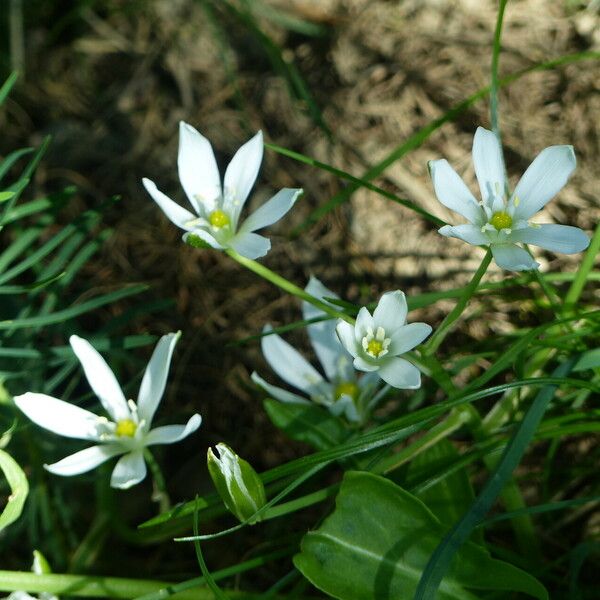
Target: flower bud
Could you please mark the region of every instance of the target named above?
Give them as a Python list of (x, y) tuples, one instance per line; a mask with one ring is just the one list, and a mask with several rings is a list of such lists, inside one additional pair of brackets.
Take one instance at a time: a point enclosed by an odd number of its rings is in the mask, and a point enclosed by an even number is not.
[[(210, 447), (207, 453), (207, 461), (209, 472), (217, 490), (229, 511), (233, 513), (240, 521), (246, 521), (267, 502), (263, 483), (256, 472), (248, 462), (242, 459), (229, 447), (221, 442), (216, 447), (216, 455)], [(261, 520), (260, 515), (249, 522), (253, 524)]]

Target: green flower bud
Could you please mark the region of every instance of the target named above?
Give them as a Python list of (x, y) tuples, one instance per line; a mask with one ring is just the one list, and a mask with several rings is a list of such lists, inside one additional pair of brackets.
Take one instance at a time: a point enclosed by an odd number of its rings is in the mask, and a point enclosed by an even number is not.
[[(248, 462), (242, 459), (229, 447), (225, 444), (219, 442), (216, 446), (216, 455), (210, 447), (207, 453), (207, 462), (210, 475), (226, 507), (241, 521), (246, 521), (267, 502), (263, 483), (256, 472)], [(249, 522), (253, 524), (261, 520), (260, 516)]]

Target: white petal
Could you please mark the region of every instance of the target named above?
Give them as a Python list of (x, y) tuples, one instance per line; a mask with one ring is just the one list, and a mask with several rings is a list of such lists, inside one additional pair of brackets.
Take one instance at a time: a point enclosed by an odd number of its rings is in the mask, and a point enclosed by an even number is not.
[(529, 254), (527, 251), (514, 244), (492, 244), (491, 248), (493, 256), (497, 265), (502, 268), (508, 270), (520, 271), (537, 269), (539, 265)]
[(150, 431), (145, 438), (145, 445), (170, 444), (181, 441), (199, 428), (202, 422), (202, 417), (198, 414), (194, 414), (188, 421), (186, 425), (170, 425), (158, 427)]
[(104, 444), (90, 447), (66, 457), (59, 461), (50, 465), (43, 465), (47, 470), (55, 475), (66, 476), (71, 476), (86, 472), (98, 466), (111, 458), (124, 452), (124, 448), (115, 444)]
[(438, 199), (443, 205), (465, 217), (469, 222), (477, 224), (483, 220), (482, 210), (477, 203), (474, 197), (458, 174), (452, 169), (447, 160), (443, 159), (429, 162), (429, 168), (435, 192)]
[(172, 355), (176, 344), (181, 335), (180, 331), (179, 333), (171, 333), (161, 337), (146, 368), (139, 392), (137, 405), (139, 417), (145, 421), (146, 427), (150, 427), (155, 412), (164, 392), (169, 371)]
[(292, 207), (302, 192), (302, 189), (296, 189), (284, 188), (259, 208), (246, 219), (239, 229), (240, 232), (251, 232), (268, 226), (280, 220)]
[(410, 350), (418, 345), (431, 334), (432, 327), (425, 323), (418, 322), (411, 323), (400, 328), (393, 333), (389, 350), (390, 354), (397, 356)]
[(269, 395), (278, 400), (285, 403), (306, 404), (310, 404), (310, 402), (305, 398), (279, 387), (271, 385), (263, 379), (254, 371), (251, 376), (251, 379)]
[(373, 314), (373, 319), (375, 323), (375, 327), (383, 327), (385, 332), (387, 338), (396, 330), (404, 325), (406, 321), (407, 309), (406, 299), (404, 293), (397, 289), (396, 291), (388, 292), (382, 295)]
[(183, 235), (183, 241), (187, 243), (190, 236), (196, 236), (198, 237), (212, 248), (220, 250), (225, 249), (211, 234), (206, 231), (202, 229), (197, 228)]
[(229, 245), (241, 255), (253, 260), (265, 256), (271, 248), (271, 243), (269, 239), (255, 233), (243, 232), (235, 236), (229, 241)]
[(169, 220), (177, 226), (183, 229), (188, 230), (193, 229), (187, 224), (197, 219), (196, 215), (185, 209), (171, 199), (159, 190), (152, 180), (145, 178), (141, 180), (147, 191), (162, 210)]
[(336, 333), (343, 347), (355, 358), (358, 356), (358, 345), (356, 340), (355, 329), (350, 323), (339, 319), (336, 326)]
[(218, 168), (210, 142), (193, 127), (180, 121), (178, 164), (179, 178), (188, 198), (198, 213), (204, 216), (215, 208), (217, 199), (221, 196), (221, 184)]
[(224, 210), (232, 216), (233, 226), (237, 227), (239, 215), (255, 182), (262, 161), (264, 148), (262, 132), (260, 130), (253, 138), (240, 147), (232, 159), (227, 168), (224, 179)]
[[(345, 354), (336, 333), (336, 322), (333, 318), (307, 325), (307, 330), (313, 347), (328, 379), (333, 380), (337, 373), (339, 357)], [(337, 298), (337, 295), (327, 288), (316, 278), (311, 276), (307, 285), (304, 290), (314, 297), (327, 303), (324, 297)], [(302, 306), (303, 318), (307, 320), (324, 316), (326, 314), (310, 303), (303, 300)]]
[(477, 245), (486, 245), (490, 243), (484, 233), (481, 232), (480, 227), (470, 224), (462, 224), (455, 226), (446, 225), (439, 229), (439, 233), (447, 237), (452, 237), (460, 239), (470, 244)]
[(519, 230), (513, 231), (510, 237), (511, 241), (527, 243), (555, 252), (570, 254), (580, 252), (584, 250), (588, 247), (590, 241), (588, 237), (580, 228), (556, 224), (543, 224), (536, 227), (529, 227)]
[(114, 421), (130, 418), (131, 414), (122, 391), (112, 371), (102, 357), (92, 346), (88, 341), (73, 334), (69, 340), (74, 352), (81, 363), (88, 381), (91, 387), (100, 400), (105, 409)]
[[(271, 367), (278, 376), (292, 386), (310, 395), (315, 387), (323, 382), (322, 376), (293, 347), (276, 334), (262, 336), (261, 343), (262, 352), (265, 358)], [(262, 332), (270, 331), (270, 327), (266, 325)]]
[(558, 192), (565, 184), (576, 166), (576, 157), (572, 146), (568, 145), (552, 146), (545, 149), (538, 155), (528, 168), (517, 185), (512, 196), (514, 198), (518, 197), (519, 201), (514, 214), (515, 219), (527, 219), (544, 207)]
[(144, 479), (146, 475), (146, 465), (144, 459), (142, 450), (137, 450), (124, 455), (117, 463), (112, 473), (110, 483), (113, 488), (127, 489), (138, 483)]
[(420, 387), (421, 383), (421, 377), (419, 369), (404, 359), (396, 357), (386, 362), (379, 370), (378, 373), (383, 380), (391, 386), (400, 389), (416, 389)]
[(498, 196), (503, 197), (505, 193), (506, 182), (505, 177), (505, 170), (501, 146), (499, 140), (494, 132), (478, 127), (474, 137), (473, 146), (473, 159), (475, 171), (478, 181), (480, 187), (482, 200), (486, 202), (491, 198)]
[(66, 437), (91, 440), (99, 440), (98, 425), (100, 420), (98, 416), (77, 406), (43, 394), (28, 392), (22, 395), (14, 397), (14, 401), (17, 406), (31, 421), (48, 430)]
[(373, 316), (371, 315), (366, 307), (361, 307), (357, 315), (354, 330), (355, 341), (360, 347), (362, 339), (366, 334), (369, 328), (375, 330), (376, 328)]
[(378, 371), (382, 364), (373, 364), (372, 362), (365, 360), (362, 356), (358, 356), (354, 358), (353, 364), (356, 369), (362, 371), (369, 372)]

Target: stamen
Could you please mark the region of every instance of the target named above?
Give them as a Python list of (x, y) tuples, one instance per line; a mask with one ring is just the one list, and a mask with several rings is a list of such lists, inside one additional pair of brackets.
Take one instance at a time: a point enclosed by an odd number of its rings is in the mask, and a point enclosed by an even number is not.
[(359, 389), (358, 385), (354, 382), (342, 382), (336, 386), (334, 392), (334, 398), (336, 401), (345, 395), (350, 396), (354, 400), (358, 397), (359, 393)]
[(123, 419), (118, 421), (115, 430), (115, 434), (120, 437), (134, 437), (137, 429), (137, 424), (133, 420), (129, 419)]
[(503, 211), (499, 211), (494, 213), (490, 220), (490, 224), (497, 230), (499, 231), (510, 228), (512, 224), (513, 220), (511, 216), (507, 212)]
[(382, 353), (383, 349), (383, 342), (375, 339), (372, 340), (367, 343), (367, 350), (366, 348), (367, 353), (375, 357), (378, 357)]
[(230, 218), (225, 212), (220, 209), (216, 209), (210, 214), (209, 219), (210, 224), (215, 228), (219, 229), (226, 226), (230, 224)]

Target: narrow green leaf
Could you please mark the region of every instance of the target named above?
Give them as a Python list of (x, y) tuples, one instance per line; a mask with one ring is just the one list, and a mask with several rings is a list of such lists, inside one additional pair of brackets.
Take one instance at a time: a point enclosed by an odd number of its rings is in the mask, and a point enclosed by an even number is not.
[(42, 326), (63, 322), (85, 313), (96, 309), (100, 307), (120, 300), (147, 290), (148, 286), (144, 284), (138, 284), (107, 294), (98, 297), (88, 301), (47, 315), (11, 320), (0, 321), (0, 330), (13, 329)]
[(18, 73), (14, 70), (5, 81), (0, 89), (0, 105), (2, 105), (5, 101), (16, 82), (18, 78)]
[(21, 514), (26, 499), (29, 491), (29, 487), (27, 479), (23, 471), (13, 458), (4, 450), (0, 450), (0, 469), (8, 482), (11, 493), (3, 510), (0, 516), (0, 531), (18, 519)]
[[(497, 466), (479, 496), (468, 511), (444, 537), (431, 556), (423, 573), (413, 600), (428, 600), (434, 597), (443, 579), (460, 551), (461, 547), (470, 536), (473, 530), (483, 519), (512, 475), (513, 471), (519, 463), (531, 440), (557, 388), (557, 385), (549, 385), (541, 389), (508, 444)], [(575, 358), (561, 364), (552, 374), (556, 377), (566, 377), (575, 363)]]
[(265, 143), (265, 147), (285, 156), (287, 156), (305, 164), (310, 165), (331, 173), (342, 179), (344, 179), (361, 187), (364, 187), (419, 214), (437, 226), (440, 227), (446, 224), (446, 222), (427, 211), (410, 200), (400, 197), (380, 187), (375, 185), (364, 179), (355, 177), (344, 171), (301, 154), (270, 143)]
[(0, 164), (0, 180), (4, 179), (3, 178), (13, 165), (22, 157), (33, 152), (33, 148), (25, 148), (17, 150), (10, 153), (4, 158)]

